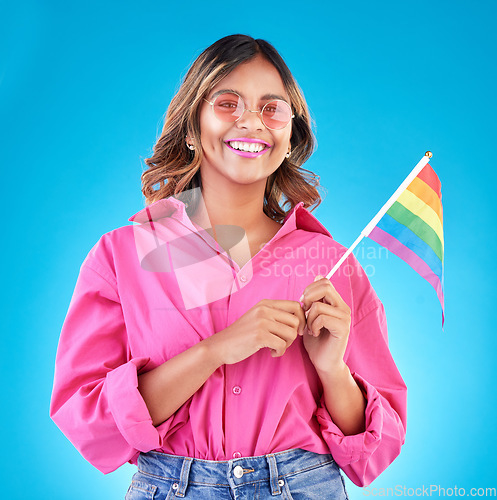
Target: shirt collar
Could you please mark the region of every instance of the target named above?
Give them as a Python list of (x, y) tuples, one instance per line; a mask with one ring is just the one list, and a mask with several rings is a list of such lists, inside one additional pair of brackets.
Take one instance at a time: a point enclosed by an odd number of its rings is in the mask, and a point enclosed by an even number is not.
[(130, 217), (128, 220), (132, 222), (143, 223), (155, 221), (167, 217), (173, 217), (183, 219), (184, 217), (188, 217), (186, 213), (186, 208), (183, 202), (173, 197), (169, 197), (167, 198), (161, 199), (147, 206)]
[(310, 211), (305, 208), (303, 202), (299, 202), (287, 215), (282, 226), (281, 231), (287, 226), (289, 226), (289, 230), (299, 229), (311, 232), (321, 233), (331, 238), (332, 237), (328, 230), (324, 227)]
[[(129, 218), (131, 222), (143, 223), (155, 221), (165, 217), (172, 217), (177, 219), (181, 222), (191, 224), (190, 220), (187, 214), (185, 204), (177, 198), (169, 197), (157, 201), (144, 208)], [(281, 228), (278, 232), (278, 236), (280, 237), (294, 230), (299, 229), (311, 232), (321, 233), (331, 238), (332, 236), (328, 231), (304, 206), (304, 202), (299, 202), (287, 215)]]

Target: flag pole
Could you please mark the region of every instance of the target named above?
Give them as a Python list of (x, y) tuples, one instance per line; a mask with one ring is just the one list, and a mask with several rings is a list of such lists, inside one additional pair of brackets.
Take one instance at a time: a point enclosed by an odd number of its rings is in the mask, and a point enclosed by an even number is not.
[(362, 231), (359, 236), (339, 260), (325, 278), (330, 279), (337, 270), (352, 252), (363, 238), (368, 236), (380, 220), (401, 194), (426, 165), (433, 156), (431, 152), (427, 151), (420, 161), (416, 165), (389, 199)]

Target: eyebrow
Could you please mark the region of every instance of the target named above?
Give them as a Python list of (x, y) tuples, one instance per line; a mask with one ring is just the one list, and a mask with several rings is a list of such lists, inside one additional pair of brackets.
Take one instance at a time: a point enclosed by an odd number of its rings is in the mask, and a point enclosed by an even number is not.
[[(259, 99), (262, 100), (272, 100), (276, 99), (284, 101), (288, 103), (288, 100), (284, 97), (280, 95), (276, 94), (265, 94)], [(222, 89), (214, 93), (210, 99), (213, 100), (219, 95), (223, 93), (230, 92), (235, 93), (239, 95), (243, 98), (243, 95), (238, 91), (231, 89)]]

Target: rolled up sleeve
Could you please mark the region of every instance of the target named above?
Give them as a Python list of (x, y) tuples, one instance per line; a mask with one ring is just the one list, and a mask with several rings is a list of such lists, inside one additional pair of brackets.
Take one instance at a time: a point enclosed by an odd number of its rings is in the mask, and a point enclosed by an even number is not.
[(146, 452), (159, 447), (161, 443), (157, 430), (153, 425), (148, 409), (138, 389), (138, 380), (137, 371), (148, 362), (148, 358), (137, 358), (109, 372), (106, 378), (109, 407), (112, 415), (121, 434), (130, 446), (136, 450)]
[(117, 289), (111, 275), (89, 263), (87, 258), (81, 269), (61, 334), (56, 359), (54, 383), (49, 415), (66, 436), (89, 462), (104, 473), (111, 472), (126, 462), (135, 460), (140, 451), (149, 451), (160, 447), (168, 422), (164, 422), (159, 429), (154, 427), (146, 405), (138, 389), (138, 373), (149, 363), (149, 358), (132, 358), (128, 344), (126, 328)]
[(363, 392), (367, 401), (365, 412), (366, 431), (360, 434), (345, 436), (331, 418), (322, 400), (317, 412), (317, 416), (323, 436), (328, 445), (335, 460), (353, 483), (359, 486), (366, 486), (379, 476), (393, 460), (397, 457), (404, 442), (405, 432), (404, 426), (399, 416), (392, 408), (389, 402), (370, 384), (357, 374), (353, 373), (354, 378)]

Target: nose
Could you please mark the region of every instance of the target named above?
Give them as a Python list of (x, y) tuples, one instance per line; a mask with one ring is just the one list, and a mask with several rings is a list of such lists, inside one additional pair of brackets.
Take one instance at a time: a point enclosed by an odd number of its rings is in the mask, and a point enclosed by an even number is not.
[(251, 130), (262, 130), (265, 128), (260, 111), (256, 110), (252, 110), (245, 108), (243, 114), (236, 123), (239, 128), (243, 128)]

